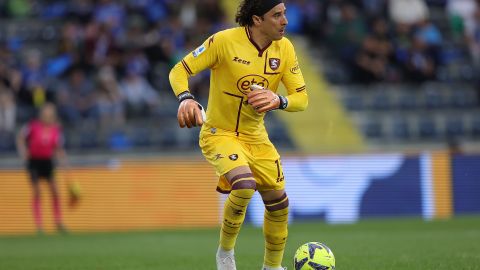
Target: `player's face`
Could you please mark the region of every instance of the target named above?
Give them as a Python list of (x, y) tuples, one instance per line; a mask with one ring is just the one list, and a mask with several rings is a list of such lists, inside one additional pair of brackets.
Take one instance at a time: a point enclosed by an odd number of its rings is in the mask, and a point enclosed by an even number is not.
[(40, 114), (40, 120), (45, 123), (48, 124), (52, 124), (56, 122), (56, 114), (55, 107), (46, 105), (48, 106), (46, 106), (43, 108)]
[(288, 23), (286, 16), (286, 7), (282, 2), (273, 8), (263, 16), (263, 20), (260, 25), (261, 30), (264, 35), (271, 40), (278, 40), (282, 39), (285, 34), (285, 29)]

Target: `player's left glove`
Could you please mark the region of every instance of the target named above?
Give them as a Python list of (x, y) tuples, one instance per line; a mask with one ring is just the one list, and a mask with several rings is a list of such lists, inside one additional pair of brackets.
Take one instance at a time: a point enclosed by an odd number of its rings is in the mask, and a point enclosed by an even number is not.
[(247, 94), (247, 99), (249, 104), (259, 113), (267, 112), (273, 110), (280, 109), (284, 109), (287, 102), (286, 98), (278, 95), (268, 89), (260, 88), (253, 88), (252, 86), (252, 91)]
[(179, 105), (177, 116), (180, 128), (184, 128), (186, 126), (189, 128), (197, 126), (202, 126), (206, 119), (205, 111), (202, 105), (195, 101), (194, 96), (187, 91), (185, 91), (178, 95)]

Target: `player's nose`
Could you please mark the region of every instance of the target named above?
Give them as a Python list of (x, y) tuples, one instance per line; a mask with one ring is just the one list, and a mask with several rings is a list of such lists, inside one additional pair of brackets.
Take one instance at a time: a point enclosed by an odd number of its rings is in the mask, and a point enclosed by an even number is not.
[(288, 25), (288, 20), (286, 16), (287, 15), (283, 15), (282, 25), (284, 26)]

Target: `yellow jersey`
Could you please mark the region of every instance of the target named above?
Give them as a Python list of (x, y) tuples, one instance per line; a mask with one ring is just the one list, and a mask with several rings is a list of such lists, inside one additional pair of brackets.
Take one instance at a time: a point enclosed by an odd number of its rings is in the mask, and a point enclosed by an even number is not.
[(257, 113), (247, 102), (246, 94), (250, 91), (250, 86), (255, 83), (276, 93), (281, 81), (285, 86), (288, 93), (286, 97), (288, 101), (287, 111), (300, 111), (306, 108), (308, 101), (305, 83), (298, 63), (293, 45), (287, 38), (272, 42), (261, 50), (251, 37), (248, 27), (237, 27), (218, 32), (207, 39), (202, 45), (186, 56), (173, 68), (170, 74), (170, 80), (172, 88), (177, 96), (188, 89), (188, 77), (193, 76), (206, 69), (211, 69), (210, 82), (210, 88), (206, 116), (206, 122), (202, 128), (202, 132), (220, 133), (237, 137), (247, 142), (256, 142), (261, 143), (267, 141), (268, 137), (264, 124), (264, 113)]

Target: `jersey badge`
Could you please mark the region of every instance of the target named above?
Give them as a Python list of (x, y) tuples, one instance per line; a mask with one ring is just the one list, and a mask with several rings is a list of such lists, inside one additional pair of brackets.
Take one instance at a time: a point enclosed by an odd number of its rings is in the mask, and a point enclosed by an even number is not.
[(205, 45), (202, 45), (196, 49), (192, 52), (193, 57), (195, 57), (195, 58), (202, 54), (205, 50), (206, 50)]

